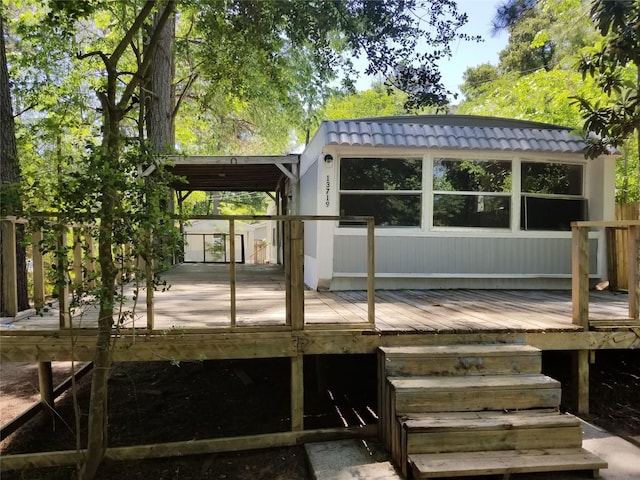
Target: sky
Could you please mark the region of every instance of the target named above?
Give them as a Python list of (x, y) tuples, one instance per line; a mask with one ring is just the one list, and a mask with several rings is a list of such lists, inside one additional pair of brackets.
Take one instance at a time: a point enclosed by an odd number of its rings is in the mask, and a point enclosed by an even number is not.
[(469, 21), (462, 31), (470, 35), (479, 35), (485, 40), (480, 43), (459, 41), (457, 45), (452, 45), (453, 56), (450, 60), (440, 63), (444, 83), (448, 90), (459, 92), (458, 88), (463, 82), (463, 73), (469, 67), (475, 66), (486, 63), (497, 65), (499, 59), (498, 54), (508, 43), (508, 32), (501, 32), (496, 35), (492, 34), (492, 28), (491, 23), (495, 15), (497, 5), (504, 3), (504, 0), (457, 0), (458, 10), (467, 13)]
[[(496, 35), (492, 34), (491, 22), (495, 14), (497, 5), (504, 3), (504, 0), (457, 0), (458, 11), (467, 13), (469, 20), (462, 31), (470, 35), (479, 35), (485, 40), (480, 43), (461, 41), (451, 46), (453, 55), (450, 60), (439, 62), (445, 86), (449, 91), (459, 93), (459, 87), (463, 82), (463, 73), (469, 67), (487, 63), (498, 65), (498, 52), (504, 48), (508, 41), (508, 35), (505, 31)], [(357, 88), (361, 90), (368, 89), (371, 84), (371, 78), (363, 77), (357, 83)]]

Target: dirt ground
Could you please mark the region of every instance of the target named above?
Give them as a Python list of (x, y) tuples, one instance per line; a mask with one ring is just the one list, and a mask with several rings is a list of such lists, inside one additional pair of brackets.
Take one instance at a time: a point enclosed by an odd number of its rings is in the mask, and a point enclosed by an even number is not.
[[(120, 446), (285, 431), (289, 428), (289, 362), (285, 359), (262, 359), (239, 361), (210, 361), (175, 364), (164, 362), (115, 364), (110, 381), (109, 445)], [(105, 464), (101, 468), (97, 478), (127, 480), (139, 479), (180, 480), (200, 479), (305, 480), (310, 479), (303, 447), (286, 448)], [(369, 412), (375, 405), (375, 360), (368, 356), (351, 356), (349, 360), (339, 357), (329, 358), (323, 365), (311, 359), (305, 363), (306, 377), (305, 421), (308, 428), (331, 427), (358, 422), (356, 412), (367, 424), (376, 420)], [(596, 364), (591, 369), (591, 414), (587, 420), (640, 444), (640, 350), (598, 352)], [(50, 450), (73, 449), (75, 444), (71, 396), (65, 393), (57, 403), (62, 420), (53, 425), (46, 422), (39, 416), (0, 443), (0, 455)], [(19, 411), (20, 400), (25, 404), (37, 398), (37, 380), (31, 367), (23, 365), (12, 370), (24, 373), (27, 379), (21, 383), (9, 380), (20, 377), (15, 372), (9, 375), (6, 365), (1, 370), (0, 386), (2, 390), (2, 421)], [(71, 467), (17, 472), (3, 472), (2, 479), (73, 479)], [(555, 354), (545, 358), (545, 372), (556, 377), (568, 377), (568, 355)], [(90, 374), (79, 382), (78, 395), (83, 421), (86, 417)]]

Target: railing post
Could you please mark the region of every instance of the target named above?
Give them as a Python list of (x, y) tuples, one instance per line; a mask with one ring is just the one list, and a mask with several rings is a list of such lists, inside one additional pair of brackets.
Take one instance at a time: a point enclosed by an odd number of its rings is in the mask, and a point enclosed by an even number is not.
[(640, 281), (638, 268), (640, 268), (638, 264), (639, 260), (638, 255), (640, 255), (640, 244), (639, 226), (630, 225), (627, 230), (628, 246), (628, 298), (629, 318), (636, 321), (640, 320), (639, 312), (640, 310)]
[(71, 328), (71, 315), (69, 299), (69, 278), (67, 254), (68, 240), (68, 230), (66, 226), (59, 226), (58, 250), (57, 267), (59, 276), (57, 282), (59, 309), (59, 325), (61, 329)]
[(78, 291), (83, 289), (83, 264), (82, 266), (83, 254), (82, 248), (81, 229), (78, 227), (73, 227), (73, 266), (74, 278), (75, 290)]
[(236, 327), (236, 270), (235, 261), (236, 263), (235, 254), (235, 227), (234, 218), (229, 218), (230, 254), (230, 269), (229, 273), (230, 277), (230, 323), (232, 327)]
[(303, 224), (301, 220), (291, 220), (290, 248), (291, 262), (291, 317), (293, 330), (304, 330), (304, 276), (303, 272), (304, 262), (304, 235)]
[(368, 321), (373, 329), (375, 326), (375, 251), (374, 246), (375, 242), (374, 231), (374, 219), (367, 219), (367, 249), (368, 261), (367, 284), (368, 314)]
[(146, 296), (146, 306), (147, 330), (154, 330), (154, 306), (153, 302), (154, 292), (153, 263), (151, 255), (152, 235), (151, 230), (147, 230), (146, 234), (147, 240), (147, 259), (143, 260), (145, 272)]
[(286, 314), (285, 321), (286, 325), (291, 326), (292, 324), (292, 299), (291, 276), (292, 269), (291, 267), (292, 257), (291, 253), (292, 249), (291, 232), (291, 221), (286, 220), (283, 221), (284, 233), (284, 260), (285, 282), (285, 300)]
[(574, 324), (583, 326), (586, 331), (589, 327), (589, 263), (588, 240), (588, 227), (579, 226), (572, 224), (572, 318)]
[(32, 255), (33, 277), (33, 295), (34, 305), (36, 309), (40, 309), (44, 306), (45, 294), (44, 263), (44, 257), (42, 251), (43, 232), (40, 228), (32, 233)]
[(18, 312), (17, 270), (17, 261), (16, 254), (17, 250), (16, 241), (16, 224), (14, 218), (6, 218), (1, 221), (2, 247), (2, 262), (3, 268), (2, 289), (2, 293), (4, 301), (4, 314), (10, 317), (15, 317)]
[(90, 227), (86, 227), (84, 231), (84, 236), (86, 244), (86, 249), (85, 253), (86, 261), (87, 287), (91, 289), (95, 288), (95, 267), (94, 244), (92, 232)]

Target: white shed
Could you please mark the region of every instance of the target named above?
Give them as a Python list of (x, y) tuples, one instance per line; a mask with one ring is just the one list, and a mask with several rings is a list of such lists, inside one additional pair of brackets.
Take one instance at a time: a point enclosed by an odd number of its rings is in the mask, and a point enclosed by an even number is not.
[[(304, 215), (374, 215), (376, 223), (376, 285), (377, 289), (425, 288), (571, 288), (571, 220), (612, 220), (614, 216), (615, 186), (615, 157), (609, 156), (587, 161), (583, 155), (584, 141), (565, 127), (534, 122), (486, 117), (452, 115), (425, 115), (330, 121), (324, 121), (300, 158), (300, 213)], [(366, 283), (366, 229), (346, 222), (328, 224), (305, 224), (305, 283), (313, 289), (363, 289)], [(594, 282), (606, 278), (606, 243), (602, 231), (589, 233), (590, 275)]]

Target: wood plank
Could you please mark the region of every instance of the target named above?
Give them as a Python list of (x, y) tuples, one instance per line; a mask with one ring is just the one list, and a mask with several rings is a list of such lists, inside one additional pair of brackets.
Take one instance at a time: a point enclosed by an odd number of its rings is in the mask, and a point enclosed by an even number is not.
[(386, 365), (387, 376), (467, 375), (506, 374), (527, 373), (531, 374), (540, 373), (541, 369), (541, 350), (525, 345), (449, 345), (442, 346), (381, 347), (386, 359)]
[(488, 451), (438, 454), (418, 454), (410, 456), (410, 461), (413, 468), (414, 478), (419, 479), (443, 477), (482, 475), (494, 475), (506, 473), (519, 473), (588, 470), (596, 470), (607, 467), (607, 463), (598, 457), (582, 449), (547, 449), (545, 450), (511, 451)]
[(557, 407), (560, 403), (561, 388), (559, 382), (542, 375), (487, 375), (485, 376), (450, 377), (390, 377), (388, 380), (394, 392), (395, 402), (395, 414), (400, 415), (423, 412), (470, 411), (493, 410), (514, 410)]
[[(128, 461), (155, 458), (178, 457), (188, 455), (241, 451), (297, 445), (309, 442), (325, 441), (350, 438), (370, 438), (378, 434), (374, 424), (366, 427), (321, 429), (296, 432), (283, 432), (234, 437), (192, 440), (126, 447), (117, 447), (107, 448), (105, 452), (105, 460), (118, 461)], [(81, 460), (86, 451), (69, 450), (71, 451), (44, 452), (12, 455), (2, 455), (2, 471), (10, 471), (38, 467), (51, 467), (69, 465), (74, 465)]]

